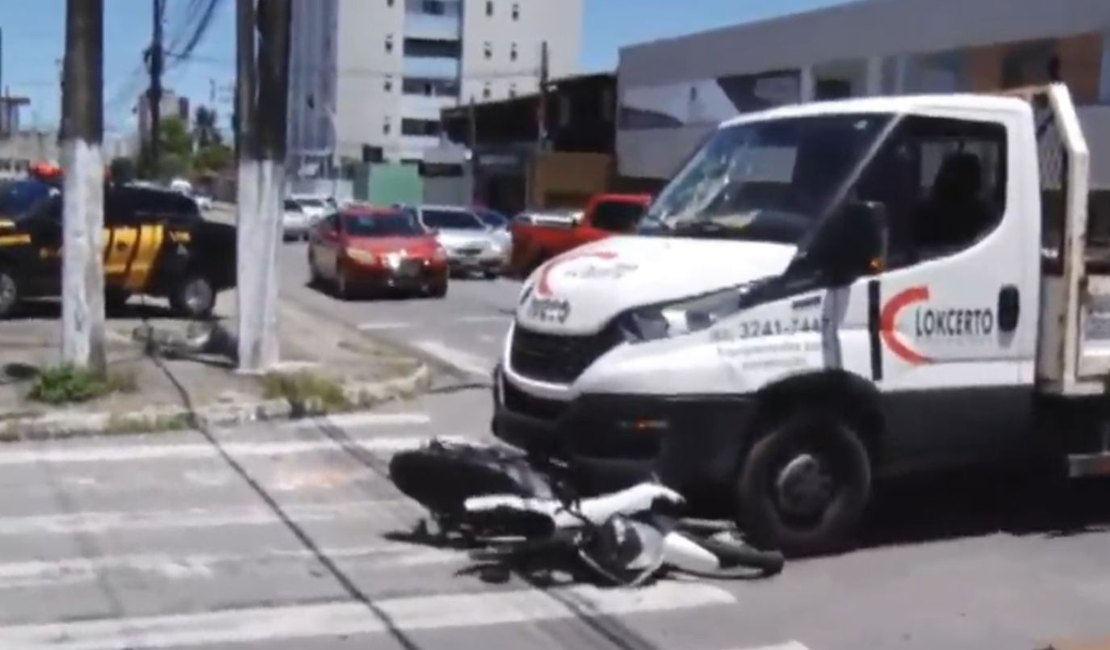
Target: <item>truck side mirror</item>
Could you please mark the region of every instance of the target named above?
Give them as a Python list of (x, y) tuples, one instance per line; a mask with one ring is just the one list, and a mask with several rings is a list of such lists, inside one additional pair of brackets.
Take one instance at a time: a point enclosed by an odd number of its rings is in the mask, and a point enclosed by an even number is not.
[(885, 206), (881, 202), (847, 202), (831, 215), (821, 228), (808, 254), (811, 263), (816, 267), (837, 286), (849, 284), (858, 278), (880, 269), (885, 252), (886, 216)]

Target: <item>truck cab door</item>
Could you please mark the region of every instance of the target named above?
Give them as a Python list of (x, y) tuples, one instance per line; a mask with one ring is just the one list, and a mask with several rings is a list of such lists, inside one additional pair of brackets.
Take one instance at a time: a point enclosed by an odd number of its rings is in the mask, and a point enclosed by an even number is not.
[(1027, 207), (1021, 199), (1020, 178), (1013, 179), (1011, 158), (1020, 152), (1014, 124), (956, 115), (949, 117), (907, 116), (871, 166), (883, 179), (860, 179), (860, 197), (878, 199), (887, 209), (887, 251), (882, 270), (853, 284), (847, 291), (830, 291), (829, 299), (840, 306), (831, 315), (850, 326), (840, 331), (867, 332), (866, 341), (840, 335), (844, 365), (869, 378), (880, 392), (887, 439), (886, 450), (895, 465), (948, 465), (1015, 449), (1012, 438), (1028, 435), (1033, 379), (1031, 371), (1037, 330), (1037, 242), (1029, 236)]

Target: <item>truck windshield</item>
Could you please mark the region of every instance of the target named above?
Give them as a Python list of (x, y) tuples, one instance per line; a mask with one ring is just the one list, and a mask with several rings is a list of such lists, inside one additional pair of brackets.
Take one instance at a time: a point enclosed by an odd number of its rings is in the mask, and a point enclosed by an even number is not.
[(646, 235), (740, 239), (797, 245), (821, 218), (844, 185), (848, 183), (894, 116), (890, 114), (866, 113), (798, 117), (749, 122), (723, 128), (710, 137), (663, 190), (645, 214), (637, 232)]

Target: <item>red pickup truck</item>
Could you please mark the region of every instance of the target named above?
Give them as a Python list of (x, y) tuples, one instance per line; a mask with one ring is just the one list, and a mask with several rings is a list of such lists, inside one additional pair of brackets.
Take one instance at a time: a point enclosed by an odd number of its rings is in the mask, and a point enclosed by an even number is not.
[(634, 232), (652, 197), (646, 194), (602, 194), (594, 197), (580, 214), (568, 213), (545, 218), (543, 212), (534, 218), (516, 218), (509, 227), (512, 237), (512, 251), (510, 259), (502, 274), (508, 278), (524, 279), (536, 268), (551, 258), (584, 244), (618, 234), (628, 234)]

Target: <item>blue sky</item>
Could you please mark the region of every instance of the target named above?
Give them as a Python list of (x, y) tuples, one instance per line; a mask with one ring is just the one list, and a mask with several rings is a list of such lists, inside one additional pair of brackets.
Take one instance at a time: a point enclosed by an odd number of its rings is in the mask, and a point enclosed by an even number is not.
[[(620, 46), (662, 38), (834, 4), (840, 0), (586, 0), (582, 69), (589, 71), (614, 68)], [(60, 63), (63, 51), (65, 0), (0, 0), (0, 27), (3, 31), (3, 83), (12, 93), (29, 96), (33, 103), (24, 113), (24, 120), (50, 129), (58, 124)], [(151, 0), (105, 0), (105, 78), (106, 128), (126, 131), (134, 120), (131, 111), (138, 93), (146, 86), (141, 54), (151, 38)], [(234, 76), (234, 0), (223, 0), (210, 30), (188, 63), (171, 63), (164, 85), (189, 97), (193, 104), (211, 104), (213, 83), (216, 88), (216, 104), (224, 122), (230, 110), (229, 88)], [(167, 0), (166, 40), (172, 47), (190, 3), (185, 0)]]

